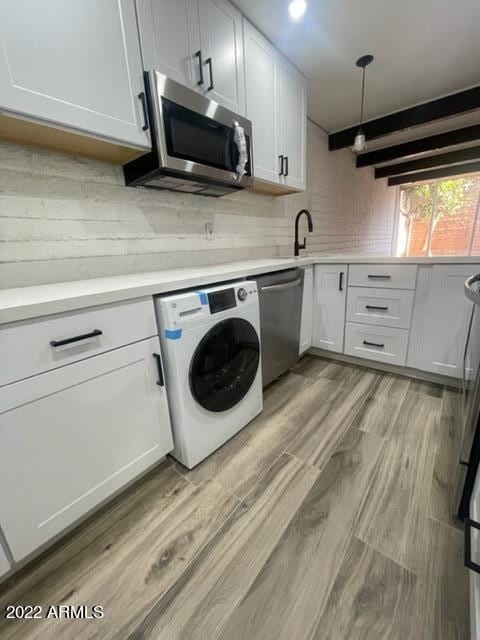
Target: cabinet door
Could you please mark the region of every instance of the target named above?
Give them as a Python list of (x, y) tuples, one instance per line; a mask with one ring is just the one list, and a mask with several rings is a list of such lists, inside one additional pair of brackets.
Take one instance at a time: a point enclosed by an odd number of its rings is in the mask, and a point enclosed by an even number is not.
[(197, 0), (137, 0), (137, 11), (143, 62), (145, 70), (157, 70), (188, 87), (196, 87), (199, 80), (198, 58), (195, 54), (200, 48), (198, 13)]
[(302, 307), (299, 354), (302, 354), (312, 346), (313, 316), (313, 266), (304, 267), (304, 281)]
[(313, 334), (313, 346), (319, 348), (343, 353), (347, 278), (347, 264), (342, 265), (315, 265), (314, 280)]
[(283, 182), (286, 186), (305, 191), (306, 185), (306, 119), (307, 115), (306, 104), (306, 80), (291, 64), (284, 60), (281, 66), (280, 91), (280, 103), (282, 128), (281, 143), (281, 153), (287, 157), (285, 169), (287, 175), (283, 176)]
[[(461, 378), (463, 371), (463, 355), (468, 324), (468, 314), (471, 309), (471, 304), (464, 294), (464, 282), (470, 275), (480, 272), (480, 265), (464, 264), (466, 265), (436, 265), (432, 269), (420, 268), (420, 272), (414, 304), (414, 321), (412, 325), (408, 364), (430, 372)], [(415, 344), (418, 355), (415, 357)]]
[(0, 388), (0, 510), (2, 527), (13, 556), (18, 561), (67, 527), (164, 456), (173, 447), (165, 389), (157, 384), (158, 372), (153, 354), (159, 352), (159, 339), (155, 337)]
[(279, 55), (275, 48), (249, 23), (244, 19), (244, 44), (245, 66), (246, 100), (246, 117), (252, 121), (254, 173), (255, 177), (275, 183), (279, 183), (281, 167), (279, 156), (281, 152), (279, 148), (281, 134), (279, 112)]
[(0, 108), (26, 116), (142, 147), (150, 147), (149, 133), (142, 130), (143, 121), (142, 108), (138, 95), (143, 90), (143, 75), (134, 4), (131, 0), (51, 0), (44, 2), (25, 0), (18, 2), (0, 0)]
[(5, 553), (3, 549), (0, 544), (0, 577), (8, 572), (10, 568), (10, 565)]
[(205, 81), (203, 91), (206, 96), (238, 114), (243, 115), (245, 110), (244, 73), (243, 52), (242, 19), (240, 12), (226, 0), (199, 0), (200, 38), (203, 61), (203, 73)]

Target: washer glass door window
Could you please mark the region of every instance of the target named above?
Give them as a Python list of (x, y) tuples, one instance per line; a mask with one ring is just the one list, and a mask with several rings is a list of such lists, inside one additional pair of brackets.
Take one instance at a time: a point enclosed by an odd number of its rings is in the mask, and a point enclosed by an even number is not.
[(254, 381), (258, 370), (260, 355), (260, 347), (258, 335), (254, 327), (246, 320), (239, 318), (233, 318), (221, 321), (209, 330), (199, 344), (193, 356), (190, 369), (190, 389), (196, 401), (207, 410), (215, 412), (221, 412), (230, 409), (239, 403), (247, 393)]

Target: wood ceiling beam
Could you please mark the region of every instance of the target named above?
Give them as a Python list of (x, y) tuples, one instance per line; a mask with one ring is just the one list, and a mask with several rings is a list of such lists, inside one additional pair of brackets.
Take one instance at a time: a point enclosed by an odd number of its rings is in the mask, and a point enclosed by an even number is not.
[[(408, 108), (364, 123), (363, 127), (367, 141), (410, 128), (470, 111), (480, 108), (480, 85), (451, 95)], [(351, 146), (360, 125), (356, 125), (329, 135), (329, 147), (331, 151)]]
[(476, 146), (417, 159), (401, 163), (389, 165), (375, 169), (375, 177), (376, 179), (413, 172), (430, 168), (438, 168), (442, 166), (467, 162), (467, 161), (480, 160), (480, 146)]
[(388, 186), (392, 186), (411, 183), (412, 182), (431, 180), (476, 172), (480, 172), (480, 161), (479, 161), (459, 165), (455, 165), (414, 173), (395, 176), (388, 179)]
[(357, 168), (374, 165), (414, 155), (425, 152), (434, 151), (447, 147), (470, 142), (480, 139), (480, 124), (478, 124), (426, 137), (361, 154), (357, 156), (356, 164)]

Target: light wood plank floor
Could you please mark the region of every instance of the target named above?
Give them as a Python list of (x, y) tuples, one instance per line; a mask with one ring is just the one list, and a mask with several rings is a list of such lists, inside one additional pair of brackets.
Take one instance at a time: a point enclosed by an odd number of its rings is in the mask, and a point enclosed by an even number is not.
[(462, 564), (462, 529), (449, 512), (456, 447), (453, 419), (455, 391), (397, 376), (308, 356), (289, 375), (267, 388), (263, 413), (221, 449), (191, 472), (170, 458), (0, 588), (1, 609), (7, 604), (39, 604), (104, 605), (105, 617), (99, 620), (0, 620), (1, 640), (74, 639), (251, 640), (459, 640), (468, 638), (468, 575)]

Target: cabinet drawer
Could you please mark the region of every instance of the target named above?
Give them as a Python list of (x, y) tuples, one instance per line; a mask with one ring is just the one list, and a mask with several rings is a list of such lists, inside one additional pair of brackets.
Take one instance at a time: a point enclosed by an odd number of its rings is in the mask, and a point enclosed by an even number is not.
[(413, 305), (414, 291), (410, 290), (384, 289), (361, 287), (349, 287), (347, 295), (347, 321), (361, 323), (406, 329), (410, 328), (410, 323)]
[(7, 325), (0, 329), (0, 352), (2, 356), (2, 366), (0, 372), (0, 386), (34, 375), (156, 335), (157, 330), (152, 297), (80, 310)]
[(347, 322), (345, 336), (345, 354), (398, 365), (405, 365), (408, 342), (408, 331), (400, 329), (385, 327), (367, 327), (361, 324)]
[(159, 338), (154, 337), (0, 388), (0, 504), (1, 524), (14, 558), (18, 561), (52, 538), (163, 457), (173, 447), (165, 389), (157, 384), (159, 371), (153, 354), (159, 352)]
[(353, 286), (410, 289), (415, 289), (417, 269), (417, 265), (397, 264), (352, 264), (349, 268), (349, 285)]

